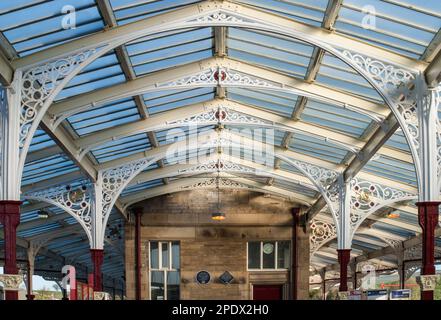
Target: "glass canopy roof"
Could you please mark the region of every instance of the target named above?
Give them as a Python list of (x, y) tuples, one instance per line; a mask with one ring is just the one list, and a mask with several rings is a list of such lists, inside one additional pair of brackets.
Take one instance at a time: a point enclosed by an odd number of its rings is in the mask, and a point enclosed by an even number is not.
[[(439, 44), (441, 21), (441, 0), (343, 0), (334, 18), (329, 16), (331, 0), (238, 0), (234, 2), (269, 12), (302, 23), (331, 31), (416, 60), (430, 62), (432, 50)], [(11, 61), (76, 39), (182, 8), (202, 1), (180, 0), (112, 0), (106, 1), (84, 0), (16, 0), (0, 2), (0, 49)], [(81, 71), (55, 98), (55, 105), (86, 94), (113, 87), (144, 77), (159, 75), (163, 72), (202, 61), (217, 55), (215, 27), (182, 29), (150, 35), (128, 43), (102, 56)], [(320, 50), (312, 45), (267, 32), (227, 26), (225, 40), (226, 58), (323, 88), (356, 97), (390, 112), (381, 97), (367, 81), (342, 61), (326, 52), (318, 59)], [(379, 128), (371, 115), (330, 102), (324, 102), (292, 93), (239, 87), (226, 88), (221, 98), (292, 120), (306, 128), (317, 128), (340, 141), (355, 141), (362, 148)], [(221, 96), (217, 87), (199, 87), (185, 89), (161, 90), (123, 97), (78, 110), (64, 119), (60, 126), (74, 142), (117, 128), (137, 123), (147, 118), (153, 118), (200, 103), (205, 103)], [(22, 190), (41, 189), (61, 183), (78, 183), (85, 178), (83, 167), (65, 152), (62, 144), (47, 127), (40, 127), (33, 138), (22, 181)], [(67, 229), (66, 233), (50, 243), (47, 249), (63, 257), (81, 256), (78, 262), (90, 267), (87, 238), (72, 218), (57, 208), (33, 202), (26, 202), (23, 207), (22, 222), (18, 237), (26, 239)], [(359, 175), (398, 189), (416, 193), (416, 176), (408, 145), (402, 131), (398, 128), (361, 170)], [(274, 135), (274, 146), (313, 161), (318, 159), (331, 169), (348, 167), (356, 156), (342, 144), (336, 144), (312, 131), (292, 132), (277, 129)], [(376, 233), (387, 233), (396, 239), (405, 240), (419, 234), (415, 205), (411, 202), (387, 210), (399, 214), (399, 218), (391, 219), (384, 213), (376, 213), (367, 219), (371, 234), (357, 235), (353, 245), (360, 255), (388, 245), (378, 240)], [(167, 131), (154, 130), (150, 132), (135, 132), (93, 146), (84, 157), (96, 167), (114, 161), (123, 161), (128, 156), (155, 149), (170, 143)], [(262, 193), (265, 186), (271, 186), (279, 197), (300, 195), (313, 204), (321, 195), (311, 186), (289, 181), (286, 176), (301, 173), (286, 161), (275, 161), (274, 166), (278, 173), (275, 178), (241, 175), (235, 176), (260, 184)], [(130, 184), (121, 195), (120, 200), (181, 181), (190, 180), (195, 177), (171, 176)], [(124, 261), (119, 249), (122, 245), (118, 239), (106, 248), (112, 258), (105, 261), (104, 271), (119, 279), (124, 275)], [(337, 262), (337, 255), (330, 259), (329, 250), (337, 246), (331, 241), (316, 253), (311, 263), (317, 267)], [(75, 9), (75, 28), (63, 28), (63, 21)], [(116, 208), (109, 223), (115, 227), (125, 222)], [(173, 165), (164, 160), (154, 164), (143, 172), (150, 172)], [(49, 212), (48, 223), (37, 216), (40, 209)], [(214, 129), (213, 125), (197, 129), (202, 133)], [(326, 207), (318, 216), (330, 217)], [(49, 258), (42, 257), (39, 263), (47, 265)]]

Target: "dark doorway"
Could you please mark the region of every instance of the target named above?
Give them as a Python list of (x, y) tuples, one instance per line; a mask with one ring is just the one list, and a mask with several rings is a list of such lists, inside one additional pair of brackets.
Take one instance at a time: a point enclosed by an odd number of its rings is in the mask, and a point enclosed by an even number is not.
[(253, 300), (282, 300), (283, 298), (283, 285), (253, 285)]

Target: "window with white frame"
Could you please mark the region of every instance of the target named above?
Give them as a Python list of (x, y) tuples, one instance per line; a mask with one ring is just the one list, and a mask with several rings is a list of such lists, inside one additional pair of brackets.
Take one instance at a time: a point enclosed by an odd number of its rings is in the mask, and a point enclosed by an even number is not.
[(250, 241), (247, 246), (247, 250), (248, 270), (282, 270), (289, 269), (291, 256), (290, 251), (290, 241)]
[(149, 242), (150, 282), (150, 294), (151, 300), (179, 300), (180, 294), (180, 249), (179, 242), (175, 241), (154, 241)]

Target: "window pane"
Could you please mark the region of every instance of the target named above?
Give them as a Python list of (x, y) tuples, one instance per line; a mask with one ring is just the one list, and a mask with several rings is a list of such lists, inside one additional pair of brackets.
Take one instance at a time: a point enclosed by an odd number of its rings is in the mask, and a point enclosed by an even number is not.
[(169, 268), (169, 258), (168, 243), (164, 242), (162, 244), (162, 268), (170, 269)]
[(266, 269), (275, 269), (275, 242), (264, 242), (263, 245), (263, 268)]
[(282, 242), (278, 242), (278, 265), (277, 267), (281, 269), (287, 269), (289, 268), (290, 258), (290, 242), (288, 241), (280, 241)]
[(164, 272), (162, 271), (152, 271), (151, 274), (151, 299), (154, 300), (163, 300), (165, 299), (164, 294)]
[(151, 268), (154, 269), (158, 269), (159, 267), (159, 255), (158, 246), (158, 242), (151, 242), (150, 245), (150, 252)]
[(179, 242), (173, 242), (172, 245), (172, 269), (179, 270), (180, 268), (180, 257), (179, 246)]
[(179, 300), (179, 292), (180, 276), (178, 271), (169, 271), (171, 272), (167, 272), (167, 299), (170, 300)]
[(248, 268), (251, 269), (260, 269), (260, 242), (249, 242), (248, 245)]

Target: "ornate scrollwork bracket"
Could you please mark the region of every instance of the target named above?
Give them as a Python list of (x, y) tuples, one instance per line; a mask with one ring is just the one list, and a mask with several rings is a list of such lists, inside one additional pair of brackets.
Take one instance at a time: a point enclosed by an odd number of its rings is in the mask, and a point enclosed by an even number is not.
[(218, 178), (213, 178), (209, 179), (206, 179), (189, 185), (185, 185), (180, 188), (183, 190), (201, 189), (206, 188), (216, 188), (218, 185), (220, 188), (239, 189), (253, 189), (252, 187), (233, 180), (222, 178), (216, 179)]
[(337, 233), (335, 224), (330, 222), (321, 221), (317, 219), (313, 219), (310, 224), (311, 235), (310, 236), (310, 254), (312, 255), (324, 245), (324, 244), (337, 237)]
[(413, 194), (394, 188), (383, 186), (379, 184), (357, 178), (355, 178), (350, 181), (351, 194), (350, 201), (350, 222), (351, 234), (353, 235), (362, 222), (370, 215), (379, 209), (397, 202), (404, 201), (413, 200), (417, 198), (417, 195)]
[(91, 241), (92, 215), (92, 203), (94, 199), (94, 195), (92, 186), (89, 182), (84, 182), (78, 186), (65, 185), (53, 187), (45, 190), (41, 190), (30, 192), (23, 194), (23, 199), (42, 201), (61, 208), (75, 218), (82, 226)]
[(23, 164), (34, 133), (38, 125), (44, 114), (56, 96), (71, 79), (86, 65), (94, 60), (97, 53), (101, 51), (105, 46), (101, 46), (76, 52), (67, 56), (55, 59), (27, 69), (17, 71), (15, 80), (20, 89), (17, 91), (21, 94), (19, 99), (20, 107), (20, 127), (19, 134), (20, 162)]
[(214, 159), (209, 161), (205, 163), (199, 164), (190, 168), (183, 169), (178, 171), (179, 174), (187, 174), (207, 172), (228, 172), (247, 173), (251, 174), (256, 173), (254, 169), (244, 166), (234, 162), (229, 161), (225, 159), (219, 158), (221, 159)]

